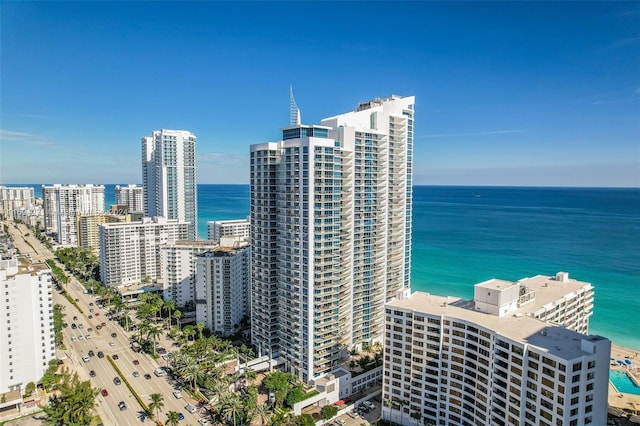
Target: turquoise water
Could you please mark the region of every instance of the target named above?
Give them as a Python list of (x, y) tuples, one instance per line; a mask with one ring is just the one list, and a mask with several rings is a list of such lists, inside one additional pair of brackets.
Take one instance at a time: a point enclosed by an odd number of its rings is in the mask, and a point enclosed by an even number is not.
[[(492, 278), (515, 280), (540, 274), (552, 275), (560, 271), (569, 272), (571, 278), (592, 283), (595, 288), (595, 308), (590, 324), (590, 332), (608, 337), (617, 344), (640, 350), (640, 222), (640, 189), (542, 188), (514, 187), (450, 187), (418, 186), (414, 189), (412, 270), (412, 289), (436, 294), (472, 298), (474, 284)], [(243, 218), (249, 214), (249, 185), (204, 185), (198, 186), (199, 210), (198, 235), (206, 239), (206, 220)], [(114, 203), (113, 185), (106, 185), (107, 204)], [(41, 188), (35, 186), (37, 196)]]
[(610, 370), (610, 380), (611, 382), (619, 392), (629, 394), (640, 395), (640, 387), (635, 384), (631, 379), (625, 371)]

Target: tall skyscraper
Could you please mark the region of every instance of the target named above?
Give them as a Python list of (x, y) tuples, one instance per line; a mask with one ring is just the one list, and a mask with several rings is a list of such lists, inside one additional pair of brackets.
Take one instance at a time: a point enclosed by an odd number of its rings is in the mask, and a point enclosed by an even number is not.
[[(384, 304), (401, 289), (409, 286), (411, 255), (413, 124), (414, 97), (392, 97), (364, 102), (355, 111), (322, 120), (321, 126), (296, 124), (284, 129), (282, 141), (251, 145), (250, 156), (251, 195), (252, 317), (252, 338), (259, 351), (281, 357), (290, 371), (307, 381), (331, 371), (350, 349), (364, 347), (382, 339), (384, 324)], [(299, 111), (295, 111), (295, 122), (299, 120)]]
[(105, 213), (104, 185), (67, 185), (55, 184), (51, 186), (42, 186), (45, 226), (45, 230), (55, 234), (55, 240), (61, 245), (78, 246), (78, 216)]
[(189, 239), (195, 240), (197, 236), (197, 192), (196, 169), (196, 136), (187, 131), (162, 129), (152, 132), (151, 136), (142, 138), (142, 158), (145, 216), (151, 217), (160, 216), (169, 219), (176, 219), (190, 223)]

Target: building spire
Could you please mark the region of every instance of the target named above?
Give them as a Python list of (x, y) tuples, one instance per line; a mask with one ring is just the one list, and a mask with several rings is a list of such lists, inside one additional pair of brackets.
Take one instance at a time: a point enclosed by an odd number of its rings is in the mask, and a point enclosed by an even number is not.
[(296, 125), (300, 125), (301, 123), (300, 109), (298, 107), (295, 101), (293, 93), (292, 87), (290, 84), (290, 125), (292, 126)]

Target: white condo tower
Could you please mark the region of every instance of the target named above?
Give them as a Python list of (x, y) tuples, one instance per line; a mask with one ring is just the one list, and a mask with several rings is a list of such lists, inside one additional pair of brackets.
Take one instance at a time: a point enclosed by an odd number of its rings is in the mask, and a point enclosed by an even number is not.
[(409, 286), (411, 254), (412, 169), (414, 97), (391, 96), (362, 103), (355, 111), (322, 120), (321, 126), (300, 124), (300, 114), (292, 97), (291, 126), (284, 129), (282, 141), (252, 145), (250, 150), (252, 279), (252, 340), (262, 354), (270, 354), (283, 360), (288, 370), (307, 382), (332, 370), (351, 348), (361, 348), (381, 340), (384, 332), (384, 304), (401, 289)]
[(152, 132), (152, 136), (142, 137), (142, 159), (144, 195), (144, 212), (147, 217), (164, 217), (168, 219), (176, 219), (190, 223), (189, 239), (195, 240), (197, 236), (197, 192), (196, 169), (196, 136), (187, 131), (162, 129)]

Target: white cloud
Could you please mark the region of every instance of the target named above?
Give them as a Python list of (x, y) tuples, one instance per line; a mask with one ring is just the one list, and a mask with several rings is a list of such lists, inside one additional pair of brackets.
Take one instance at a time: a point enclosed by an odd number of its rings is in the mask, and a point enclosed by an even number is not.
[(56, 145), (52, 142), (45, 136), (26, 132), (21, 132), (4, 129), (0, 129), (0, 141), (13, 143), (24, 144), (33, 146), (48, 147), (56, 147)]

